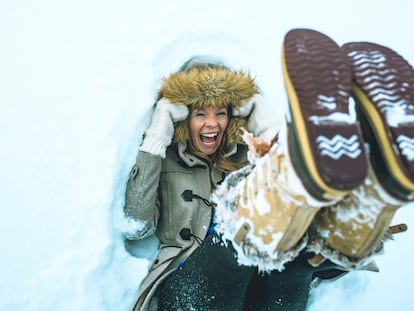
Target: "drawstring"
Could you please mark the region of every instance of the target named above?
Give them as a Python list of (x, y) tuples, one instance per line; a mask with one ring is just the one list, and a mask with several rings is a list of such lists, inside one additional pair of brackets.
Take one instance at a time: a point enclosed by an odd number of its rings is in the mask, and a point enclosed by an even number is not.
[(190, 240), (191, 237), (195, 237), (194, 238), (200, 246), (202, 244), (203, 240), (199, 237), (193, 234), (189, 228), (184, 228), (182, 229), (181, 229), (180, 233), (179, 233), (182, 239), (187, 241)]
[[(203, 203), (209, 207), (210, 207), (214, 206), (212, 202), (196, 194), (195, 193), (194, 195), (192, 190), (184, 190), (181, 196), (185, 202), (190, 202), (194, 199), (200, 199)], [(195, 237), (194, 238), (200, 246), (204, 240), (193, 234), (189, 228), (183, 228), (179, 233), (182, 239), (187, 241), (191, 239), (191, 237)]]
[(212, 202), (196, 194), (195, 193), (194, 195), (192, 190), (185, 190), (181, 195), (181, 196), (185, 202), (191, 202), (193, 198), (195, 199), (199, 199), (203, 201), (207, 206), (212, 207)]

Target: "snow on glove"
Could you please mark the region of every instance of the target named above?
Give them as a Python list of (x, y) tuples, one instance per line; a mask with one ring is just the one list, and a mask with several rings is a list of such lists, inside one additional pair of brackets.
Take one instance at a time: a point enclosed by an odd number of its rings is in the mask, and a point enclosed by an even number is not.
[(182, 104), (177, 103), (173, 104), (168, 100), (162, 97), (157, 103), (154, 111), (152, 117), (149, 127), (145, 130), (143, 142), (139, 150), (166, 158), (165, 157), (167, 148), (171, 143), (174, 132), (174, 122), (185, 120), (189, 113), (188, 107)]
[(271, 141), (274, 137), (276, 135), (276, 131), (271, 124), (268, 119), (268, 114), (265, 110), (265, 106), (266, 104), (264, 99), (260, 94), (256, 94), (244, 101), (243, 100), (242, 106), (238, 107), (239, 108), (234, 107), (232, 112), (234, 116), (244, 117), (247, 118), (247, 130), (252, 133), (256, 136), (261, 136), (267, 141)]

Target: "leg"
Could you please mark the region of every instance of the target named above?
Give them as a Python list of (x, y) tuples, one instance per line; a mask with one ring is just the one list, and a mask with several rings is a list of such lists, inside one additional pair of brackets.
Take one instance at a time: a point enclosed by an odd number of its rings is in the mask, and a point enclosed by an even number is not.
[(307, 260), (313, 256), (313, 253), (304, 253), (299, 256), (293, 261), (287, 264), (282, 272), (274, 271), (269, 275), (263, 276), (264, 288), (264, 297), (263, 304), (254, 310), (272, 310), (295, 311), (305, 310), (308, 302), (310, 286), (315, 273), (320, 273), (324, 271), (336, 271), (336, 265), (329, 261), (326, 261), (317, 268), (310, 266)]
[(256, 270), (253, 274), (249, 282), (249, 284), (246, 292), (243, 310), (246, 311), (254, 311), (263, 303), (264, 295), (264, 288), (265, 284), (264, 280), (264, 276), (261, 274)]
[(183, 265), (169, 276), (160, 286), (156, 294), (159, 300), (158, 310), (242, 310), (246, 289), (254, 270), (253, 267), (240, 266), (237, 262), (234, 250), (231, 245), (225, 246), (221, 241), (214, 242), (220, 238), (215, 234), (211, 234), (203, 243), (187, 260)]

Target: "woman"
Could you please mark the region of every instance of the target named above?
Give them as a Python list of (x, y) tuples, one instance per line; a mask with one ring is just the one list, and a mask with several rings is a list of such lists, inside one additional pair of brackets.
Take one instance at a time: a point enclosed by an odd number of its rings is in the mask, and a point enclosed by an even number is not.
[[(246, 118), (232, 117), (232, 109), (241, 106), (243, 102), (259, 92), (250, 76), (241, 72), (231, 71), (221, 64), (201, 59), (190, 59), (178, 72), (165, 79), (158, 93), (158, 98), (150, 126), (145, 132), (145, 136), (127, 186), (125, 212), (127, 216), (142, 223), (142, 229), (128, 238), (139, 239), (156, 233), (160, 241), (159, 254), (148, 276), (141, 286), (136, 310), (146, 310), (159, 284), (193, 253), (205, 238), (209, 230), (213, 214), (210, 196), (215, 187), (222, 182), (227, 173), (247, 164), (247, 148), (242, 142), (240, 131), (242, 126), (248, 127)], [(274, 134), (273, 130), (263, 125), (256, 125), (255, 133)]]
[[(270, 141), (277, 133), (266, 120), (262, 99), (258, 94), (258, 87), (249, 75), (239, 71), (232, 71), (222, 64), (198, 58), (186, 62), (179, 71), (164, 80), (158, 93), (158, 97), (151, 123), (145, 132), (144, 138), (127, 186), (125, 212), (127, 216), (140, 222), (142, 229), (129, 235), (128, 239), (140, 239), (156, 233), (160, 241), (159, 253), (148, 275), (141, 285), (135, 310), (189, 310), (193, 308), (200, 310), (241, 310), (245, 301), (245, 293), (250, 280), (256, 271), (255, 267), (239, 266), (232, 245), (225, 246), (217, 242), (219, 236), (212, 226), (213, 208), (210, 197), (215, 188), (222, 183), (228, 173), (247, 165), (248, 149), (241, 137), (242, 126), (255, 135), (260, 135)], [(306, 305), (308, 285), (304, 299), (300, 303)], [(308, 273), (306, 284), (312, 275)], [(275, 288), (268, 287), (269, 292)]]
[[(158, 255), (140, 287), (135, 310), (305, 310), (313, 278), (330, 279), (353, 269), (377, 269), (370, 264), (371, 256), (380, 250), (392, 215), (404, 203), (387, 194), (379, 184), (370, 167), (360, 170), (366, 163), (365, 152), (359, 147), (358, 154), (362, 157), (336, 157), (318, 170), (317, 163), (296, 160), (301, 156), (312, 160), (310, 153), (315, 152), (323, 161), (327, 161), (323, 149), (312, 148), (302, 154), (297, 150), (313, 141), (306, 138), (307, 132), (295, 129), (301, 119), (311, 123), (311, 131), (317, 132), (318, 126), (328, 124), (322, 120), (336, 113), (350, 117), (354, 112), (348, 104), (351, 87), (351, 73), (346, 61), (342, 63), (344, 55), (332, 41), (317, 32), (302, 29), (289, 33), (285, 40), (284, 74), (294, 121), (288, 120), (293, 128), (289, 144), (295, 147), (288, 153), (286, 143), (269, 147), (276, 134), (264, 111), (264, 103), (252, 78), (242, 71), (233, 71), (220, 63), (200, 58), (191, 59), (177, 72), (164, 79), (159, 90), (151, 122), (147, 129), (127, 185), (125, 209), (126, 216), (137, 222), (137, 230), (127, 233), (127, 239), (139, 239), (156, 234), (160, 241)], [(338, 95), (344, 104), (335, 110), (320, 101), (326, 97), (316, 97), (319, 119), (301, 117), (301, 109), (310, 113), (309, 94), (302, 98), (294, 92), (303, 89), (300, 84), (304, 75), (317, 72), (322, 58), (323, 62), (321, 75), (335, 73), (334, 79), (321, 80), (320, 89), (332, 91), (331, 99)], [(253, 166), (248, 164), (255, 159), (253, 149), (249, 150), (241, 136), (242, 127), (255, 136), (261, 136), (271, 150)], [(342, 119), (331, 119), (325, 136), (345, 135)], [(345, 132), (355, 135), (360, 146), (362, 142), (357, 122), (346, 122)], [(305, 60), (307, 65), (314, 60), (312, 71), (301, 71), (303, 52), (311, 54), (316, 49), (317, 57)], [(319, 182), (326, 174), (327, 167), (330, 175), (325, 181)], [(309, 177), (305, 168), (317, 173)], [(351, 174), (348, 168), (353, 168), (360, 175)], [(312, 178), (312, 186), (304, 186)], [(327, 116), (320, 114), (325, 108)]]

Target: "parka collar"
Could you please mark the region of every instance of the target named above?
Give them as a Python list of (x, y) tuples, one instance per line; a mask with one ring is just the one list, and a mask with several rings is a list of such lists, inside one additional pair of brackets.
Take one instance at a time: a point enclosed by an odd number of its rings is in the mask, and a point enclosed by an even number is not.
[[(206, 162), (191, 154), (186, 151), (187, 147), (187, 143), (185, 142), (180, 142), (177, 144), (178, 148), (178, 154), (181, 159), (187, 166), (192, 167), (199, 165), (207, 166)], [(228, 157), (237, 153), (237, 144), (233, 144), (229, 146), (228, 151), (224, 157)]]

